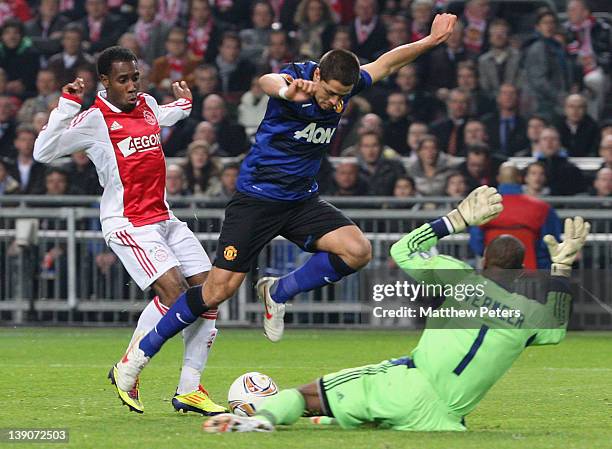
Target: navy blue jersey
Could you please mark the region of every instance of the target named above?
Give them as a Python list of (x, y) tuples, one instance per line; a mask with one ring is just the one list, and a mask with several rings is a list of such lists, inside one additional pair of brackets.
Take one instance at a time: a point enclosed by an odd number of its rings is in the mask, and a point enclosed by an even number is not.
[[(349, 94), (342, 98), (334, 110), (326, 111), (320, 108), (314, 98), (305, 103), (298, 103), (270, 97), (265, 116), (259, 127), (255, 137), (255, 141), (242, 164), (237, 183), (237, 190), (248, 195), (274, 200), (291, 201), (305, 199), (317, 193), (318, 187), (315, 177), (319, 170), (322, 158), (334, 135), (342, 113), (346, 107), (350, 98), (371, 85), (372, 81), (368, 73), (361, 70), (359, 80)], [(303, 79), (312, 80), (313, 73), (317, 66), (316, 62), (292, 63), (280, 72), (294, 79)]]

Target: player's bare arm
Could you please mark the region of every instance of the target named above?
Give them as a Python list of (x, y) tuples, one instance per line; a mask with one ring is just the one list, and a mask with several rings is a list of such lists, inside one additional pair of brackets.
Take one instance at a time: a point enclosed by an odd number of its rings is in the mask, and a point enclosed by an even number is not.
[(451, 35), (457, 20), (457, 16), (445, 13), (436, 15), (433, 21), (430, 34), (424, 38), (418, 41), (400, 46), (385, 53), (373, 62), (360, 67), (369, 73), (373, 82), (379, 81), (395, 73), (402, 67), (410, 63), (422, 54), (445, 42)]

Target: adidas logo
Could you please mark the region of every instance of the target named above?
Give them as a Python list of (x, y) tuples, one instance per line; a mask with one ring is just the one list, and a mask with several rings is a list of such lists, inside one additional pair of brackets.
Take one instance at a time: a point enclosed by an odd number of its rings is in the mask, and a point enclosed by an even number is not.
[(121, 125), (116, 121), (114, 121), (110, 127), (111, 132), (112, 131), (115, 131), (121, 129), (123, 129), (123, 126)]

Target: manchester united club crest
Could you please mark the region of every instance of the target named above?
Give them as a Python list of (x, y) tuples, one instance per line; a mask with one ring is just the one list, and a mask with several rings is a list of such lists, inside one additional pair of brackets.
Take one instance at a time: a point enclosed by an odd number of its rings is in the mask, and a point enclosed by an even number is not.
[(224, 257), (227, 261), (232, 261), (236, 259), (238, 252), (236, 248), (234, 246), (230, 245), (231, 246), (226, 246), (223, 253)]
[(344, 107), (344, 103), (343, 99), (340, 99), (337, 104), (336, 104), (334, 108), (335, 112), (339, 114), (342, 113)]
[(150, 125), (155, 125), (157, 124), (157, 120), (153, 113), (152, 113), (146, 109), (143, 113), (145, 122)]

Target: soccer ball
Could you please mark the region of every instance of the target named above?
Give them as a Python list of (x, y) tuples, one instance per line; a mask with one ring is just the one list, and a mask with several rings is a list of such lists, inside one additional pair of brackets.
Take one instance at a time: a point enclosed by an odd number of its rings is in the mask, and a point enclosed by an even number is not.
[(257, 372), (249, 372), (238, 377), (231, 385), (228, 394), (228, 402), (231, 413), (241, 416), (251, 416), (255, 414), (257, 408), (265, 398), (278, 394), (278, 388), (275, 382), (267, 375)]

